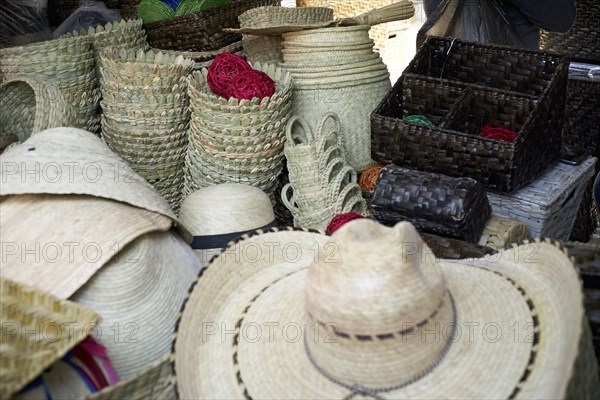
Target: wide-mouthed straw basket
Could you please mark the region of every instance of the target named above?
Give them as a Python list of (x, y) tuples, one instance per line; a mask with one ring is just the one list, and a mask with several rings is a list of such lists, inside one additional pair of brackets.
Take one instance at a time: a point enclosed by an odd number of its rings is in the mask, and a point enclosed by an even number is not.
[(443, 175), (407, 169), (392, 165), (388, 165), (381, 170), (373, 196), (371, 206), (376, 218), (382, 223), (392, 225), (403, 220), (413, 223), (417, 229), (431, 233), (467, 241), (471, 243), (478, 243), (485, 226), (491, 214), (491, 208), (483, 186), (475, 180), (468, 178), (454, 178)]
[(96, 313), (75, 303), (57, 298), (51, 295), (6, 279), (0, 278), (0, 319), (2, 326), (2, 346), (0, 350), (0, 396), (4, 399), (8, 399), (52, 364), (89, 335), (100, 319)]
[[(383, 7), (391, 4), (391, 0), (363, 0), (359, 1), (339, 0), (296, 0), (297, 7), (327, 7), (333, 9), (335, 18), (339, 18), (354, 17), (374, 9)], [(385, 50), (385, 45), (389, 37), (389, 31), (388, 24), (381, 24), (371, 27), (369, 35), (375, 42), (375, 48), (380, 51)]]
[(279, 5), (279, 0), (239, 0), (230, 4), (216, 7), (207, 10), (151, 23), (145, 25), (149, 43), (152, 47), (161, 49), (202, 52), (221, 48), (241, 40), (241, 35), (221, 31), (226, 28), (239, 28), (238, 16), (251, 8), (272, 5)]
[(49, 128), (65, 126), (77, 126), (75, 110), (65, 100), (59, 89), (54, 85), (26, 78), (5, 81), (0, 86), (0, 136), (14, 134), (21, 143), (31, 135)]
[[(491, 189), (506, 192), (514, 192), (542, 174), (549, 165), (560, 158), (562, 145), (561, 135), (567, 86), (568, 58), (558, 55), (444, 38), (430, 37), (420, 49), (397, 83), (372, 115), (372, 132), (373, 158), (383, 163), (393, 163), (413, 168), (455, 176), (467, 176), (478, 180)], [(516, 142), (510, 142), (481, 138), (478, 134), (486, 123), (517, 132)], [(412, 115), (426, 116), (433, 124), (428, 126), (402, 121)]]

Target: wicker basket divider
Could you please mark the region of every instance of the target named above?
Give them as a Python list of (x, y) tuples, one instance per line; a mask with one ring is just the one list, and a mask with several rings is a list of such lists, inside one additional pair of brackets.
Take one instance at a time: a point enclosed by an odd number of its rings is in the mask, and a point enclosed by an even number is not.
[(100, 54), (101, 87), (104, 97), (101, 103), (103, 112), (102, 119), (102, 137), (109, 147), (130, 164), (133, 169), (151, 184), (170, 204), (177, 213), (182, 200), (181, 193), (183, 186), (184, 162), (187, 149), (187, 134), (190, 119), (189, 100), (187, 93), (187, 76), (192, 70), (194, 61), (178, 56), (153, 51), (108, 49)]
[[(334, 18), (339, 18), (354, 17), (374, 9), (383, 7), (391, 4), (391, 0), (373, 0), (359, 1), (337, 0), (296, 0), (297, 7), (328, 7), (334, 10)], [(369, 35), (375, 42), (375, 48), (380, 51), (385, 50), (385, 45), (389, 36), (388, 24), (380, 24), (370, 28)]]
[(561, 162), (556, 163), (536, 180), (512, 194), (488, 192), (488, 196), (494, 215), (502, 216), (520, 221), (529, 226), (532, 236), (537, 237), (546, 237), (566, 241), (570, 235), (586, 189), (595, 172), (596, 158), (590, 157), (578, 165), (571, 165)]
[(225, 47), (241, 40), (241, 35), (221, 31), (225, 28), (239, 28), (238, 15), (254, 7), (279, 5), (279, 0), (240, 0), (226, 5), (215, 7), (208, 10), (155, 22), (145, 25), (151, 47), (162, 49), (201, 52), (209, 51)]
[(245, 184), (259, 188), (269, 195), (275, 205), (274, 194), (284, 162), (283, 148), (284, 144), (284, 131), (291, 107), (292, 83), (290, 74), (272, 64), (260, 63), (252, 63), (253, 68), (265, 72), (275, 81), (276, 91), (273, 96), (260, 100), (256, 98), (250, 100), (224, 99), (212, 93), (206, 79), (209, 70), (194, 71), (190, 77), (188, 91), (190, 99), (191, 121), (188, 137), (189, 144), (185, 160), (185, 173), (184, 196), (201, 188), (216, 184), (233, 182)]
[(574, 23), (568, 31), (564, 33), (541, 31), (540, 49), (553, 52), (570, 55), (574, 58), (600, 63), (600, 0), (575, 1), (576, 7), (576, 18)]
[[(0, 352), (0, 397), (7, 399), (20, 390), (53, 363), (65, 355), (69, 350), (87, 337), (101, 319), (96, 313), (73, 302), (64, 300), (30, 287), (2, 278), (0, 282), (0, 321), (3, 328), (2, 335), (2, 348)], [(56, 327), (64, 325), (70, 324), (69, 334), (48, 334), (48, 332), (56, 332)], [(19, 327), (16, 332), (10, 332), (9, 326)]]
[(296, 115), (287, 123), (285, 152), (289, 174), (289, 183), (282, 188), (281, 197), (283, 203), (293, 216), (295, 226), (307, 228), (324, 230), (335, 215), (350, 212), (356, 212), (366, 216), (370, 216), (366, 202), (362, 197), (362, 191), (358, 185), (356, 172), (346, 163), (340, 119), (333, 113), (325, 113), (319, 122), (316, 131), (312, 131), (307, 122)]
[(455, 178), (443, 175), (407, 169), (390, 164), (383, 168), (380, 173), (372, 199), (371, 206), (376, 218), (382, 223), (392, 225), (402, 220), (406, 220), (414, 224), (417, 229), (430, 233), (462, 240), (472, 243), (477, 243), (491, 214), (491, 208), (483, 186), (475, 180), (468, 178)]
[(95, 133), (99, 130), (98, 108), (100, 97), (96, 75), (94, 55), (90, 38), (86, 36), (79, 36), (75, 37), (68, 37), (22, 46), (0, 49), (0, 73), (7, 80), (12, 79), (31, 78), (54, 84), (59, 88), (66, 102), (74, 108), (77, 118), (73, 126)]
[(31, 135), (49, 128), (76, 125), (76, 117), (75, 110), (66, 101), (57, 86), (27, 78), (10, 80), (0, 84), (0, 136), (15, 135), (19, 142), (23, 142)]
[[(556, 55), (442, 38), (428, 38), (400, 79), (372, 115), (372, 142), (373, 158), (377, 161), (455, 176), (464, 176), (479, 180), (488, 188), (503, 192), (514, 192), (541, 175), (554, 162), (560, 158), (562, 145), (561, 133), (566, 95), (568, 58)], [(478, 137), (478, 130), (487, 122), (516, 131), (519, 135), (514, 143)], [(430, 119), (433, 125), (427, 126), (402, 121), (407, 115), (422, 115)]]

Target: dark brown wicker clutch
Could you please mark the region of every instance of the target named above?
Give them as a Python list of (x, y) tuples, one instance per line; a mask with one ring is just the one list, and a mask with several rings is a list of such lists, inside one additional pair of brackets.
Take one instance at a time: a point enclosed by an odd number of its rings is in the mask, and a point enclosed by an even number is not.
[(475, 180), (468, 178), (454, 178), (443, 175), (412, 170), (388, 164), (381, 172), (372, 199), (371, 206), (377, 220), (387, 225), (392, 225), (400, 221), (408, 221), (424, 232), (462, 240), (472, 243), (477, 243), (491, 214), (491, 210), (484, 187)]
[(257, 7), (279, 5), (280, 0), (242, 0), (230, 4), (217, 7), (204, 11), (160, 21), (144, 25), (151, 47), (162, 49), (185, 51), (209, 51), (222, 48), (241, 40), (241, 34), (222, 32), (226, 28), (239, 28), (238, 16), (248, 10)]
[[(505, 192), (514, 192), (542, 174), (548, 166), (560, 158), (562, 144), (561, 133), (565, 109), (568, 57), (444, 38), (431, 37), (426, 41), (402, 76), (372, 115), (372, 155), (375, 160), (453, 176), (465, 176), (478, 180), (490, 189)], [(514, 143), (478, 137), (478, 132), (486, 123), (516, 131), (519, 137)], [(427, 117), (434, 125), (426, 126), (402, 121), (408, 115), (421, 115)]]

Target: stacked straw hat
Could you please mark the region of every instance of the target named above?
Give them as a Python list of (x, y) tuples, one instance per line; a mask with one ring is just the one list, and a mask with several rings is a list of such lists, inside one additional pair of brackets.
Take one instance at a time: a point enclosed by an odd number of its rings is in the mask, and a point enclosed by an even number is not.
[[(3, 154), (0, 164), (2, 169), (0, 233), (4, 241), (16, 244), (7, 250), (0, 273), (0, 277), (28, 284), (63, 299), (72, 299), (97, 312), (104, 321), (94, 332), (94, 339), (105, 347), (119, 378), (125, 379), (136, 374), (168, 353), (177, 313), (188, 288), (202, 267), (188, 244), (171, 229), (176, 220), (167, 202), (94, 134), (73, 128), (56, 128), (41, 132)], [(40, 252), (22, 259), (20, 249), (35, 249)], [(35, 171), (36, 164), (40, 173), (36, 175), (24, 171)], [(62, 227), (48, 231), (49, 226)]]
[[(116, 50), (148, 50), (149, 46), (147, 42), (146, 35), (140, 19), (135, 19), (131, 20), (123, 20), (113, 23), (110, 22), (104, 25), (100, 25), (65, 34), (64, 37), (90, 36), (95, 59), (98, 66), (99, 57), (100, 53), (109, 48)], [(101, 79), (98, 68), (97, 73), (98, 79)]]
[(31, 287), (6, 279), (0, 278), (0, 320), (2, 327), (2, 345), (0, 351), (0, 396), (4, 399), (10, 398), (34, 379), (48, 367), (63, 356), (73, 347), (86, 338), (101, 318), (95, 312), (73, 302), (60, 299), (52, 295)]
[(373, 50), (373, 41), (369, 37), (369, 26), (351, 26), (315, 29), (283, 34), (283, 67), (289, 71), (294, 82), (293, 112), (307, 120), (311, 129), (316, 129), (315, 115), (321, 115), (325, 112), (335, 112), (341, 121), (344, 145), (349, 165), (359, 172), (373, 164), (371, 157), (371, 141), (370, 116), (372, 112), (391, 88), (390, 75), (380, 56)]
[[(566, 252), (557, 244), (539, 241), (499, 253), (495, 258), (448, 261), (436, 258), (411, 224), (404, 221), (390, 228), (368, 219), (350, 221), (330, 237), (306, 231), (274, 231), (246, 236), (231, 244), (202, 271), (183, 308), (172, 350), (179, 398), (331, 399), (336, 398), (417, 399), (596, 399), (600, 394), (599, 375), (584, 307), (581, 280)], [(233, 257), (237, 249), (253, 247), (256, 257)], [(537, 261), (530, 262), (532, 247)]]
[(233, 183), (210, 186), (196, 191), (191, 194), (183, 201), (179, 215), (180, 221), (193, 236), (191, 246), (203, 265), (209, 262), (212, 257), (220, 252), (231, 241), (251, 231), (272, 227), (276, 225), (274, 210), (269, 198), (264, 192), (259, 189), (246, 185)]
[(186, 161), (185, 186), (184, 191), (186, 195), (201, 188), (222, 183), (241, 183), (256, 187), (266, 192), (274, 203), (274, 193), (284, 160), (283, 150), (285, 135), (285, 128), (291, 106), (292, 82), (289, 73), (271, 64), (254, 63), (251, 67), (266, 73), (274, 80), (276, 88), (274, 95), (263, 99), (239, 100), (232, 97), (228, 100), (214, 94), (207, 83), (208, 70), (196, 71), (190, 76), (189, 83), (190, 107), (192, 112)]
[[(333, 9), (322, 7), (307, 7), (295, 8), (276, 6), (264, 6), (251, 9), (241, 14), (238, 18), (240, 24), (240, 28), (267, 28), (274, 25), (284, 25), (307, 24), (330, 21), (333, 20)], [(283, 62), (281, 51), (282, 49), (282, 40), (281, 35), (263, 36), (247, 34), (242, 34), (242, 43), (248, 60), (252, 62), (264, 62), (277, 64)]]
[(99, 131), (99, 119), (97, 112), (100, 96), (96, 76), (94, 55), (89, 37), (73, 37), (69, 38), (63, 38), (21, 46), (0, 49), (0, 72), (6, 79), (33, 78), (57, 85), (66, 101), (75, 109), (77, 120), (74, 126), (95, 133)]
[(108, 50), (100, 55), (101, 86), (103, 97), (102, 104), (102, 137), (109, 147), (127, 161), (136, 172), (153, 185), (156, 190), (167, 200), (175, 211), (179, 208), (183, 183), (183, 171), (190, 115), (186, 77), (191, 71), (194, 63), (190, 60), (160, 53), (129, 50)]
[(320, 120), (314, 134), (305, 120), (297, 116), (292, 117), (286, 127), (285, 153), (290, 183), (284, 186), (281, 194), (283, 203), (291, 212), (294, 217), (294, 225), (299, 227), (324, 230), (335, 215), (352, 212), (367, 216), (369, 211), (361, 189), (357, 182), (357, 175), (355, 170), (347, 164), (340, 127), (340, 121), (335, 113), (327, 113)]
[(0, 85), (0, 137), (5, 137), (9, 135), (14, 135), (16, 140), (21, 142), (25, 140), (31, 135), (49, 128), (76, 125), (76, 115), (72, 106), (66, 102), (62, 94), (56, 85), (30, 78), (21, 78), (6, 81)]

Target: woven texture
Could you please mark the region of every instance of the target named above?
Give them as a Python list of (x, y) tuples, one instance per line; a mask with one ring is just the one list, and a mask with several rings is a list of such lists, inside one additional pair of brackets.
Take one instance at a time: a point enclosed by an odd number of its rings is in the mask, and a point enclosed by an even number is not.
[(191, 117), (188, 148), (185, 158), (185, 175), (184, 196), (201, 188), (222, 183), (241, 183), (259, 188), (269, 195), (273, 204), (275, 203), (274, 194), (283, 165), (284, 159), (283, 151), (285, 126), (291, 106), (292, 86), (290, 74), (272, 64), (253, 63), (251, 67), (266, 73), (275, 81), (276, 90), (274, 95), (260, 101), (256, 98), (249, 100), (225, 99), (214, 94), (207, 83), (208, 70), (196, 71), (189, 77), (189, 90)]
[(346, 160), (339, 117), (332, 113), (327, 113), (319, 121), (317, 130), (311, 131), (306, 121), (295, 116), (288, 123), (286, 130), (285, 154), (287, 162), (290, 183), (283, 188), (281, 195), (284, 204), (294, 217), (294, 223), (296, 227), (325, 230), (333, 217), (339, 214), (354, 212), (369, 217), (368, 208), (358, 184), (356, 171), (349, 166)]
[(77, 115), (77, 120), (74, 126), (95, 133), (99, 130), (98, 106), (100, 98), (95, 69), (95, 61), (90, 37), (73, 37), (69, 38), (63, 38), (22, 46), (0, 49), (0, 73), (6, 79), (32, 78), (57, 85), (67, 103), (73, 107)]
[[(455, 176), (465, 176), (479, 180), (488, 188), (504, 192), (514, 192), (542, 174), (551, 163), (559, 159), (562, 145), (561, 133), (564, 116), (568, 67), (566, 58), (548, 54), (441, 38), (429, 38), (419, 51), (398, 82), (372, 115), (373, 155), (374, 160)], [(482, 138), (476, 134), (487, 122), (517, 132), (518, 138), (514, 143)], [(409, 115), (423, 115), (433, 122), (433, 127), (401, 121)]]
[(153, 51), (176, 56), (181, 56), (187, 59), (192, 59), (195, 63), (193, 70), (200, 70), (209, 66), (217, 55), (226, 52), (241, 56), (245, 56), (242, 42), (236, 42), (232, 44), (220, 49), (203, 52), (194, 52), (171, 50), (158, 49), (154, 48)]
[(135, 171), (150, 183), (169, 203), (173, 210), (177, 212), (181, 202), (181, 192), (183, 185), (183, 166), (187, 143), (187, 132), (190, 116), (186, 77), (192, 70), (194, 63), (190, 60), (166, 54), (131, 50), (114, 50), (102, 54), (100, 60), (101, 84), (103, 96), (102, 104), (102, 138), (110, 148), (126, 160)]
[(566, 109), (563, 136), (564, 144), (574, 145), (585, 148), (591, 151), (594, 157), (600, 157), (600, 124), (597, 122), (600, 121), (600, 80), (595, 80), (569, 79), (566, 104)]
[[(99, 320), (99, 316), (94, 312), (72, 302), (63, 300), (48, 294), (5, 279), (0, 279), (0, 319), (2, 327), (2, 347), (0, 353), (0, 394), (3, 399), (7, 399), (36, 377), (54, 362), (59, 359), (86, 337)], [(71, 327), (66, 331), (60, 328), (65, 326)]]
[(121, 0), (121, 16), (124, 18), (137, 18), (137, 8), (138, 6), (141, 2), (141, 0)]
[[(334, 18), (354, 17), (367, 12), (373, 9), (379, 8), (391, 4), (391, 0), (367, 0), (361, 1), (327, 0), (296, 0), (297, 7), (328, 7), (334, 9)], [(380, 24), (370, 28), (369, 35), (375, 42), (375, 48), (380, 51), (384, 50), (386, 42), (389, 36), (389, 31), (388, 24)]]
[[(76, 10), (80, 7), (80, 0), (48, 0), (49, 5), (53, 5), (55, 7), (49, 7), (49, 11), (53, 11), (55, 19), (56, 20), (52, 21), (57, 27), (63, 22)], [(121, 6), (122, 0), (94, 0), (103, 3), (108, 9), (119, 9)], [(140, 0), (136, 0), (138, 4)]]
[(467, 178), (453, 178), (442, 175), (411, 170), (388, 164), (382, 171), (376, 186), (371, 205), (376, 218), (382, 223), (391, 225), (404, 220), (411, 222), (419, 229), (431, 233), (467, 241), (471, 243), (477, 243), (488, 219), (491, 214), (491, 210), (483, 186), (474, 180)]
[(507, 248), (513, 244), (522, 242), (531, 238), (529, 227), (527, 225), (519, 221), (492, 215), (487, 222), (479, 241), (478, 244), (484, 246), (497, 250), (501, 250)]
[(20, 142), (25, 141), (30, 135), (49, 128), (75, 125), (76, 121), (75, 111), (65, 100), (59, 89), (54, 85), (26, 78), (10, 80), (0, 84), (0, 138), (10, 134), (15, 135)]
[(204, 11), (152, 23), (145, 25), (149, 43), (152, 47), (169, 50), (192, 51), (200, 52), (209, 51), (221, 48), (241, 40), (241, 35), (221, 31), (225, 28), (239, 28), (238, 16), (251, 8), (272, 5), (279, 5), (279, 0), (241, 0), (231, 4), (217, 7)]
[(595, 61), (600, 62), (600, 0), (580, 0), (576, 2), (576, 18), (572, 27), (565, 33), (541, 31), (540, 48), (543, 50), (567, 54), (575, 58)]
[(542, 176), (513, 194), (502, 194), (489, 192), (488, 196), (494, 214), (520, 221), (528, 225), (533, 237), (545, 237), (567, 241), (570, 235), (587, 186), (594, 175), (596, 158), (589, 158), (579, 165), (575, 166), (562, 163), (557, 163), (547, 170)]

